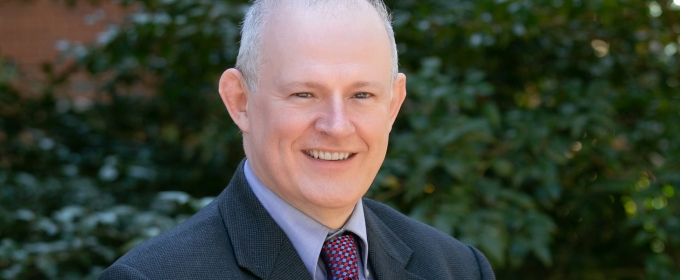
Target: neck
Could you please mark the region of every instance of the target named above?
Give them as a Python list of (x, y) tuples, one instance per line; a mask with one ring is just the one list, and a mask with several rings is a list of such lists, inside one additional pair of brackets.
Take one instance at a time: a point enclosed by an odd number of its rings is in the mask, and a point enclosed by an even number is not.
[(333, 209), (316, 209), (313, 207), (306, 207), (303, 209), (295, 205), (292, 205), (299, 210), (312, 218), (323, 225), (329, 228), (334, 230), (339, 229), (345, 224), (353, 212), (356, 204), (349, 208)]

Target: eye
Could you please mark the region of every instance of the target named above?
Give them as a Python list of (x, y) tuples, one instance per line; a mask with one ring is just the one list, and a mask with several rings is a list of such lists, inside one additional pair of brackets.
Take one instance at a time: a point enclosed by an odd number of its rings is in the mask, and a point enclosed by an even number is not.
[(312, 97), (312, 94), (308, 92), (301, 92), (299, 93), (298, 93), (293, 94), (297, 97), (304, 98), (308, 98)]
[(354, 95), (355, 98), (363, 99), (368, 98), (372, 96), (370, 93), (364, 92), (360, 92)]

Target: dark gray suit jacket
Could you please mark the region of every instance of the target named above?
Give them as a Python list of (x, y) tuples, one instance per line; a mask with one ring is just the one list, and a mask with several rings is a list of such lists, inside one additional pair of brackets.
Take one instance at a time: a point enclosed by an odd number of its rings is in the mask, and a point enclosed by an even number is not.
[[(312, 279), (289, 239), (263, 207), (248, 185), (244, 175), (242, 162), (226, 189), (210, 204), (182, 224), (132, 249), (101, 274), (98, 279)], [(370, 278), (385, 279), (495, 279), (493, 272), (486, 258), (477, 250), (425, 224), (412, 220), (387, 206), (372, 200), (363, 199), (369, 247), (369, 261), (374, 273)]]

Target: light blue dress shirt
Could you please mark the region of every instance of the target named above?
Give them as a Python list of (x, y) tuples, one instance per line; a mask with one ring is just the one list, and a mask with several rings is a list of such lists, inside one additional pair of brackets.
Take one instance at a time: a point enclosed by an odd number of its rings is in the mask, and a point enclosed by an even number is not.
[(323, 225), (304, 213), (287, 203), (262, 184), (250, 167), (248, 160), (246, 160), (244, 171), (246, 179), (251, 188), (258, 199), (276, 223), (280, 226), (294, 246), (313, 279), (326, 280), (326, 270), (320, 255), (323, 244), (326, 240), (332, 239), (346, 231), (352, 232), (359, 237), (358, 248), (361, 261), (358, 262), (359, 274), (361, 280), (369, 279), (371, 274), (368, 264), (368, 246), (365, 220), (362, 201), (358, 201), (351, 215), (343, 227), (338, 230), (333, 230)]

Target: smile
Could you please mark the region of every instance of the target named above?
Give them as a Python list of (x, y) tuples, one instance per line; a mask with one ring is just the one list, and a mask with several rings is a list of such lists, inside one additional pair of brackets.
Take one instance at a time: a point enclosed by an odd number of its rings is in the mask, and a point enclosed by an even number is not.
[(304, 152), (311, 157), (318, 159), (330, 161), (334, 161), (343, 160), (348, 158), (353, 155), (353, 153), (345, 152), (346, 153), (340, 152), (328, 152), (316, 150), (308, 150)]

